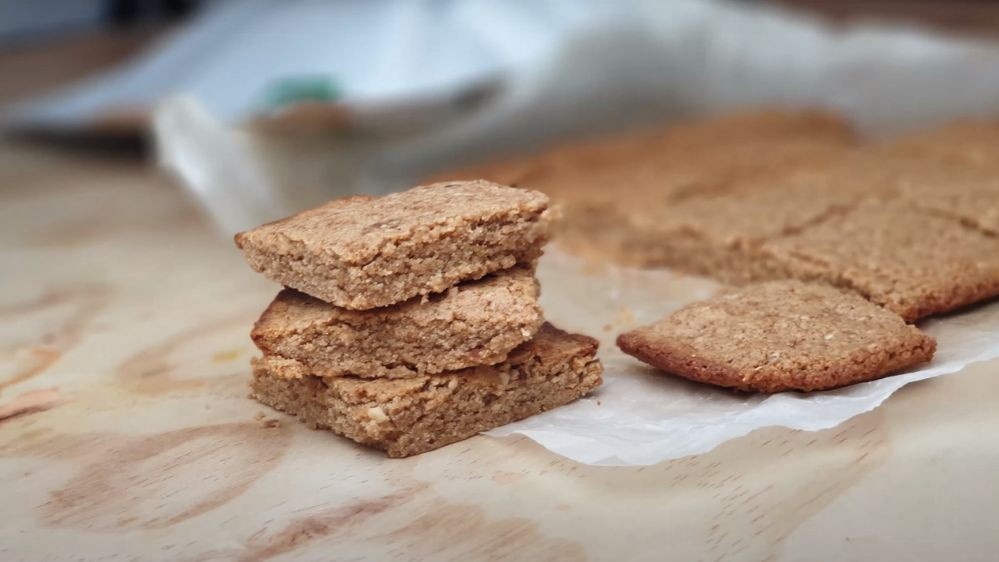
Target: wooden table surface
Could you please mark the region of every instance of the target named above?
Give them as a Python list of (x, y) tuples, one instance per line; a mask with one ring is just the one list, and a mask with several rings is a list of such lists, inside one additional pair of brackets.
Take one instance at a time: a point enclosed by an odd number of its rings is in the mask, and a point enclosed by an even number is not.
[(414, 458), (394, 460), (272, 413), (246, 398), (251, 325), (276, 288), (247, 269), (230, 241), (216, 234), (173, 184), (137, 162), (93, 158), (7, 143), (0, 147), (0, 498), (0, 560), (354, 560), (358, 559), (663, 560), (842, 560), (901, 559), (995, 560), (999, 544), (999, 438), (999, 362), (978, 364), (961, 373), (907, 386), (882, 407), (828, 431), (808, 433), (776, 428), (758, 431), (704, 454), (644, 468), (591, 468), (557, 457), (528, 440), (479, 437)]

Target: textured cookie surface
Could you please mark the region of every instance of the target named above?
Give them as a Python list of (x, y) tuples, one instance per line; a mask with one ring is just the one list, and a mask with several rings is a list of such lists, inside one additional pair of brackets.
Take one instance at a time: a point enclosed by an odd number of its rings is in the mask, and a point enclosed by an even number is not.
[(662, 240), (653, 238), (657, 231), (634, 219), (639, 216), (658, 218), (680, 216), (685, 212), (675, 206), (692, 198), (750, 192), (766, 187), (788, 174), (828, 167), (851, 153), (857, 140), (849, 125), (840, 117), (820, 111), (753, 110), (657, 129), (624, 134), (556, 147), (535, 156), (442, 174), (442, 178), (485, 178), (543, 191), (562, 206), (564, 217), (559, 223), (559, 241), (576, 252), (641, 266), (662, 266), (660, 248)]
[(742, 283), (788, 276), (778, 263), (769, 261), (757, 250), (760, 245), (772, 238), (800, 231), (854, 205), (854, 198), (835, 187), (834, 179), (827, 171), (793, 174), (750, 192), (713, 197), (695, 198), (675, 204), (668, 213), (658, 212), (652, 207), (632, 213), (631, 219), (637, 226), (641, 239), (633, 253), (642, 255), (641, 264), (670, 267), (683, 272), (710, 276), (731, 283)]
[(881, 203), (864, 205), (801, 232), (766, 243), (763, 248), (768, 254), (785, 265), (794, 277), (801, 279), (815, 279), (852, 290), (912, 321), (930, 315), (949, 311), (999, 295), (999, 238), (984, 234), (955, 220), (900, 203)]
[(747, 391), (776, 392), (791, 390), (810, 391), (834, 388), (878, 378), (930, 360), (935, 350), (935, 341), (894, 314), (855, 295), (823, 285), (791, 281), (777, 281), (752, 285), (692, 304), (651, 325), (622, 334), (617, 341), (623, 351), (666, 372), (693, 380)]
[(400, 379), (361, 379), (353, 377), (326, 378), (315, 376), (289, 378), (281, 372), (295, 362), (266, 356), (254, 361), (254, 376), (251, 386), (253, 397), (263, 403), (297, 417), (314, 428), (325, 428), (360, 443), (385, 450), (391, 457), (404, 457), (432, 450), (475, 435), (480, 432), (531, 416), (572, 401), (588, 393), (601, 384), (602, 366), (595, 356), (598, 342), (585, 336), (567, 334), (546, 324), (532, 340), (518, 347), (503, 363), (437, 375)]
[(330, 303), (349, 309), (368, 309), (402, 302), (416, 296), (440, 292), (458, 283), (537, 259), (548, 236), (550, 218), (548, 197), (538, 192), (511, 188), (483, 181), (432, 184), (383, 197), (353, 197), (330, 202), (324, 206), (236, 235), (236, 243), (254, 269), (273, 280)]
[(980, 120), (982, 121), (960, 121), (922, 131), (915, 132), (898, 139), (894, 139), (872, 148), (878, 153), (890, 158), (900, 157), (918, 161), (957, 164), (968, 166), (982, 166), (996, 168), (999, 164), (999, 121)]
[(910, 172), (899, 180), (897, 190), (901, 200), (912, 206), (954, 219), (988, 234), (999, 236), (999, 149), (991, 166), (933, 163), (912, 163)]
[(312, 375), (329, 376), (352, 375), (360, 377), (411, 377), (501, 362), (518, 345), (532, 338), (544, 321), (538, 301), (539, 287), (530, 267), (518, 266), (475, 281), (463, 283), (428, 299), (417, 297), (396, 305), (365, 311), (343, 309), (293, 290), (283, 290), (263, 314), (251, 333), (252, 339), (265, 354), (298, 361), (302, 367), (299, 373), (289, 368), (283, 373), (298, 376)]

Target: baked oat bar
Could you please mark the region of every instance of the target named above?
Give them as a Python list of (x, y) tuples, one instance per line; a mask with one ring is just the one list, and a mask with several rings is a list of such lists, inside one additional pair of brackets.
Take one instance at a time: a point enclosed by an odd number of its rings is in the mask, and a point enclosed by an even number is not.
[(630, 218), (637, 233), (635, 247), (632, 252), (641, 266), (666, 266), (686, 273), (709, 276), (728, 283), (740, 284), (789, 276), (780, 264), (767, 259), (758, 249), (768, 239), (799, 231), (854, 206), (856, 197), (835, 187), (834, 177), (827, 171), (808, 173), (798, 173), (751, 192), (713, 197), (697, 198), (675, 204), (669, 212), (656, 213), (652, 207), (634, 212)]
[(459, 284), (445, 292), (426, 299), (416, 297), (398, 305), (363, 311), (344, 309), (290, 289), (281, 292), (258, 320), (250, 336), (265, 355), (296, 360), (302, 369), (283, 369), (283, 374), (299, 377), (308, 375), (400, 378), (439, 373), (479, 365), (490, 365), (503, 361), (512, 349), (533, 337), (544, 321), (538, 301), (539, 286), (530, 267), (518, 266), (475, 281)]
[(538, 259), (548, 238), (551, 215), (548, 197), (540, 193), (481, 181), (433, 184), (382, 197), (353, 197), (333, 201), (325, 205), (236, 235), (235, 240), (253, 269), (275, 281), (335, 305), (351, 309), (369, 309), (399, 303), (417, 296), (442, 292), (461, 281), (477, 279), (493, 272)]
[(854, 291), (911, 321), (931, 315), (950, 311), (999, 295), (999, 238), (985, 234), (956, 220), (900, 202), (866, 204), (797, 233), (767, 242), (761, 247), (769, 259), (778, 261), (795, 278), (821, 281)]
[(532, 340), (518, 347), (503, 363), (434, 375), (403, 379), (362, 379), (354, 377), (324, 378), (313, 375), (290, 379), (284, 372), (291, 360), (266, 357), (254, 360), (254, 375), (251, 384), (252, 396), (260, 402), (297, 417), (314, 428), (325, 428), (362, 444), (385, 450), (390, 457), (404, 457), (422, 453), (471, 437), (480, 432), (531, 416), (570, 402), (587, 394), (601, 384), (602, 365), (596, 357), (597, 342), (589, 337), (565, 333), (546, 323)]
[(622, 334), (616, 342), (623, 351), (666, 372), (692, 380), (741, 390), (772, 393), (791, 390), (810, 391), (835, 388), (878, 378), (930, 360), (935, 350), (935, 340), (894, 314), (851, 293), (827, 286), (790, 280), (762, 283), (727, 292), (707, 300), (694, 303), (651, 325)]
[(659, 219), (685, 216), (678, 205), (695, 198), (754, 192), (780, 182), (789, 174), (828, 168), (854, 152), (857, 139), (849, 124), (839, 116), (821, 111), (789, 111), (756, 109), (695, 121), (561, 145), (540, 154), (437, 175), (446, 179), (482, 178), (545, 192), (563, 208), (563, 218), (558, 225), (558, 241), (574, 252), (632, 265), (661, 266), (659, 248), (669, 240), (654, 236), (657, 231), (634, 219), (639, 215)]

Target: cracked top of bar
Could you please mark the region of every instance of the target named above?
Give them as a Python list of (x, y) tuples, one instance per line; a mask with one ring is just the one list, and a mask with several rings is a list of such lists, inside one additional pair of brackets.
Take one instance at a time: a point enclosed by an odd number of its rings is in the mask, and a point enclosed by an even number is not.
[(441, 292), (462, 281), (480, 278), (489, 273), (536, 260), (548, 238), (551, 216), (548, 197), (539, 192), (513, 188), (481, 180), (431, 184), (382, 197), (358, 196), (342, 199), (236, 235), (235, 240), (252, 268), (275, 281), (335, 305), (351, 309), (367, 309), (391, 305), (417, 296)]

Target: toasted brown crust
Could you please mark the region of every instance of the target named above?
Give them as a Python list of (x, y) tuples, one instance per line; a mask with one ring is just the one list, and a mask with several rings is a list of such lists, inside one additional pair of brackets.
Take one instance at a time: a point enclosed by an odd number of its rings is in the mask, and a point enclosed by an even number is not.
[(236, 235), (236, 245), (243, 251), (251, 267), (275, 281), (335, 305), (351, 309), (368, 309), (399, 303), (416, 296), (441, 292), (462, 281), (478, 279), (492, 272), (537, 260), (548, 237), (551, 218), (548, 197), (538, 192), (515, 189), (483, 181), (434, 184), (379, 198), (349, 197)]
[(585, 395), (601, 384), (602, 365), (596, 358), (597, 342), (585, 336), (568, 334), (546, 324), (534, 339), (517, 348), (504, 363), (489, 367), (480, 367), (437, 375), (403, 379), (360, 379), (353, 377), (324, 378), (310, 375), (290, 379), (282, 370), (296, 367), (293, 361), (268, 357), (254, 360), (254, 377), (251, 385), (253, 398), (296, 417), (314, 428), (324, 428), (363, 444), (385, 450), (392, 457), (404, 457), (422, 453), (473, 436), (477, 433), (563, 405)]
[(321, 376), (410, 377), (456, 370), (478, 365), (490, 365), (503, 361), (514, 348), (533, 337), (543, 322), (542, 311), (538, 303), (539, 287), (530, 267), (520, 266), (478, 280), (460, 284), (431, 299), (415, 298), (397, 305), (365, 311), (343, 309), (287, 288), (279, 294), (254, 326), (251, 337), (259, 349), (267, 355), (297, 360), (308, 373)]
[(834, 388), (878, 378), (932, 359), (936, 341), (891, 313), (855, 295), (826, 286), (795, 281), (778, 281), (748, 286), (684, 308), (657, 323), (619, 335), (617, 343), (623, 351), (666, 372), (697, 381), (741, 390), (773, 393), (791, 390), (810, 391)]

